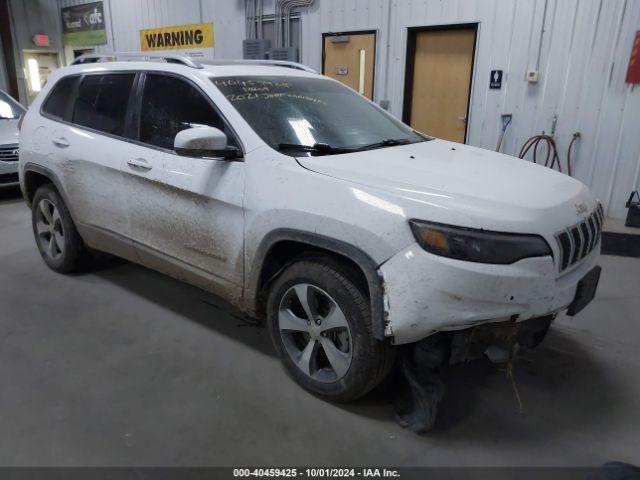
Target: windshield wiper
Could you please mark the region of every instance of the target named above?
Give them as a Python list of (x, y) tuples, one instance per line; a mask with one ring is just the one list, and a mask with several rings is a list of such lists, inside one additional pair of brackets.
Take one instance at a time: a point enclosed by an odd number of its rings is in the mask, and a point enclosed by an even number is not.
[(297, 150), (320, 154), (337, 154), (353, 152), (355, 149), (350, 149), (344, 148), (334, 147), (328, 144), (322, 143), (316, 143), (312, 145), (292, 144), (286, 143), (282, 143), (278, 145), (278, 150)]
[(379, 142), (374, 143), (357, 148), (356, 151), (361, 151), (374, 149), (379, 148), (395, 146), (404, 145), (411, 143), (410, 139), (386, 139)]

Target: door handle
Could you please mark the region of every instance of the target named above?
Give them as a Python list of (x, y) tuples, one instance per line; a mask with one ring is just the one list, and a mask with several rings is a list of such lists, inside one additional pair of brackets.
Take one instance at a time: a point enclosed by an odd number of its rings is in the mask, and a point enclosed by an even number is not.
[(152, 167), (146, 160), (141, 158), (136, 158), (138, 159), (132, 159), (127, 161), (127, 164), (131, 167), (135, 169), (143, 170), (147, 171), (152, 169)]
[(70, 145), (68, 141), (63, 137), (59, 137), (61, 138), (56, 138), (52, 140), (52, 143), (56, 146), (60, 148), (65, 148), (69, 146)]
[(467, 116), (465, 115), (466, 116), (462, 116), (458, 117), (458, 120), (464, 123), (468, 122), (467, 121)]

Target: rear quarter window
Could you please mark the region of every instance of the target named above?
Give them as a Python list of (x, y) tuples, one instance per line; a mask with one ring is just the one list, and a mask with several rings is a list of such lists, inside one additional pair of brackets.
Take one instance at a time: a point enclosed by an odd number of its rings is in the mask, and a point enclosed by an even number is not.
[(64, 119), (68, 108), (73, 100), (73, 97), (76, 83), (79, 78), (78, 76), (64, 77), (54, 85), (51, 92), (45, 101), (42, 108), (42, 112), (50, 116), (60, 119)]

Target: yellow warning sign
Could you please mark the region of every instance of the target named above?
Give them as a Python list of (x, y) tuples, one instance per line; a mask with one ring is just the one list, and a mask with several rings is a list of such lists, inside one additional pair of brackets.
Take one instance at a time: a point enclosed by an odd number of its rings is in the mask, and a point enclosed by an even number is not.
[(206, 48), (212, 48), (214, 44), (213, 23), (182, 25), (140, 30), (140, 43), (142, 51), (163, 50), (176, 50)]

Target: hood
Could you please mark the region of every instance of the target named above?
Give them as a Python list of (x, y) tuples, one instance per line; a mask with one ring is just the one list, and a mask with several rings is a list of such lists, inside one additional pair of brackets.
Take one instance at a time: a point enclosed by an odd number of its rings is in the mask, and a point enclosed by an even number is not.
[(18, 119), (0, 119), (0, 145), (7, 144), (18, 144), (18, 137), (19, 133), (18, 128)]
[[(474, 147), (436, 139), (420, 143), (340, 155), (297, 158), (303, 167), (315, 172), (369, 187), (402, 198), (411, 217), (453, 224), (452, 215), (458, 216), (455, 223), (469, 227), (534, 233), (540, 230), (534, 226), (536, 221), (555, 220), (553, 228), (560, 229), (578, 222), (584, 215), (585, 206), (589, 213), (596, 209), (597, 203), (585, 185), (569, 176), (518, 158)], [(430, 207), (427, 213), (424, 205)]]

